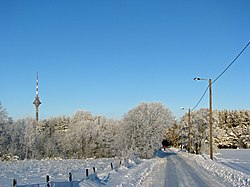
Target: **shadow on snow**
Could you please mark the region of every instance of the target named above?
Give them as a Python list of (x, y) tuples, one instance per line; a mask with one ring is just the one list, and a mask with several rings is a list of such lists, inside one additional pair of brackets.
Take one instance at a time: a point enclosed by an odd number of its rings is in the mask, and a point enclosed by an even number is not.
[(159, 157), (160, 158), (165, 158), (170, 156), (177, 155), (176, 153), (172, 152), (168, 152), (160, 150), (158, 150), (157, 152), (156, 150), (155, 156)]
[[(83, 185), (90, 185), (91, 186), (89, 182), (91, 181), (96, 184), (103, 185), (107, 185), (107, 182), (111, 179), (110, 174), (110, 172), (108, 175), (103, 177), (103, 179), (100, 179), (95, 173), (90, 175), (89, 176), (89, 177), (84, 179), (81, 181), (62, 182), (48, 182), (48, 184), (37, 184), (21, 185), (17, 185), (17, 187), (48, 187), (46, 186), (53, 187), (79, 187)], [(81, 182), (82, 184), (82, 185), (80, 184)], [(86, 181), (86, 184), (85, 183)]]
[(17, 185), (17, 187), (45, 187), (49, 186), (54, 187), (80, 187), (80, 181), (74, 181), (70, 182), (50, 182), (47, 184), (35, 184), (21, 185)]

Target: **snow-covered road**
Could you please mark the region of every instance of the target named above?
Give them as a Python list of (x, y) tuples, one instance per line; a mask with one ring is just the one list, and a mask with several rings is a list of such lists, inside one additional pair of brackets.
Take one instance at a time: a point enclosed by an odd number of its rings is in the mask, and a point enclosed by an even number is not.
[(212, 175), (202, 168), (198, 166), (190, 160), (185, 159), (185, 160), (179, 155), (175, 153), (168, 150), (166, 154), (166, 160), (165, 178), (165, 182), (164, 186), (178, 187), (183, 186), (183, 187), (187, 186), (191, 187), (200, 186), (206, 187), (207, 186), (216, 186), (218, 187), (229, 186), (228, 184), (224, 184), (222, 180)]
[[(232, 185), (235, 183), (230, 183), (226, 180), (213, 172), (211, 172), (205, 168), (200, 166), (195, 160), (195, 155), (188, 154), (174, 149), (170, 149), (165, 152), (161, 151), (157, 156), (160, 157), (158, 163), (154, 168), (150, 175), (146, 178), (142, 186), (145, 187), (190, 187), (201, 186), (208, 187), (206, 186), (212, 187), (210, 186), (222, 187), (239, 186), (237, 185)], [(204, 158), (202, 159), (206, 162)]]

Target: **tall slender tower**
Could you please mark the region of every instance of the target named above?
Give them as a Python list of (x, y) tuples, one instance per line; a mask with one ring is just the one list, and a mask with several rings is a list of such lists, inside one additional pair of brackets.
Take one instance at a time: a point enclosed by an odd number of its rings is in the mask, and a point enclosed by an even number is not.
[(35, 101), (32, 103), (35, 105), (36, 109), (36, 121), (38, 122), (39, 119), (38, 114), (38, 110), (39, 106), (41, 103), (39, 99), (38, 92), (38, 72), (37, 70), (36, 84), (36, 94)]

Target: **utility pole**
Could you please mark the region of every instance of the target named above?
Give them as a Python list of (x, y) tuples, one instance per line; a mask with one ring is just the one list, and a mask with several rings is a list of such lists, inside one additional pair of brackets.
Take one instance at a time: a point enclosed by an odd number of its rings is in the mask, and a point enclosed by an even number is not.
[(212, 82), (210, 78), (209, 81), (209, 104), (210, 116), (209, 114), (210, 118), (210, 159), (213, 160), (213, 145), (212, 130)]
[[(188, 123), (186, 123), (188, 126), (188, 146), (187, 147), (188, 153), (190, 153), (192, 141), (191, 143), (191, 111), (192, 110), (188, 109)], [(184, 110), (186, 108), (182, 107), (181, 106), (181, 110)]]
[(212, 81), (211, 79), (207, 79), (196, 77), (194, 79), (195, 81), (204, 80), (208, 80), (209, 82), (209, 117), (210, 121), (209, 119), (210, 127), (210, 159), (213, 160), (213, 145), (212, 130)]
[(188, 153), (190, 153), (191, 147), (191, 116), (190, 112), (191, 112), (189, 108), (188, 113), (188, 118), (189, 132), (189, 142), (188, 149)]

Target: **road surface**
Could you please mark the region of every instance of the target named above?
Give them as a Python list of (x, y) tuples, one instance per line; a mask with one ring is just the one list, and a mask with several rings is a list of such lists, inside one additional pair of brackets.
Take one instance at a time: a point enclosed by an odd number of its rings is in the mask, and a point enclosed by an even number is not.
[(219, 178), (210, 173), (206, 170), (197, 165), (196, 163), (191, 160), (186, 158), (182, 158), (178, 153), (172, 152), (168, 149), (165, 153), (160, 156), (163, 160), (161, 164), (156, 167), (153, 172), (154, 174), (148, 177), (144, 184), (145, 187), (230, 187), (230, 185), (224, 182)]

